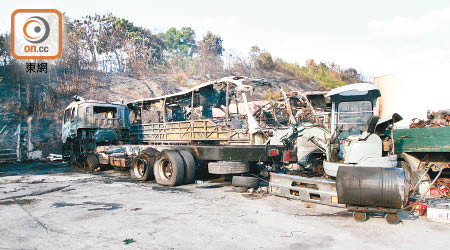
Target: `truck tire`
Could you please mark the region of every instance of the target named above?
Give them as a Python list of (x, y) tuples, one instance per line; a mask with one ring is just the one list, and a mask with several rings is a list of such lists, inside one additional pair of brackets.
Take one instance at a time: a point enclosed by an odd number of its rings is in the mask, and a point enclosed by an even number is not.
[(218, 162), (209, 162), (208, 165), (208, 172), (212, 174), (237, 174), (248, 173), (250, 170), (249, 164), (246, 162), (232, 162), (220, 161)]
[(395, 213), (390, 213), (386, 214), (386, 217), (385, 217), (388, 224), (392, 224), (394, 225), (400, 223), (401, 220), (400, 219), (399, 214)]
[(177, 151), (168, 151), (162, 151), (162, 152), (158, 160), (156, 161), (153, 169), (156, 182), (161, 185), (167, 186), (171, 186), (182, 185), (184, 178), (184, 163), (182, 158)]
[(148, 180), (152, 177), (153, 173), (153, 165), (154, 161), (152, 161), (144, 154), (142, 154), (135, 158), (134, 158), (131, 164), (130, 169), (130, 175), (133, 180), (143, 181), (147, 181)]
[(87, 154), (85, 162), (86, 164), (86, 166), (90, 172), (94, 172), (99, 166), (99, 162), (98, 157), (94, 154), (93, 154), (89, 153), (91, 154)]
[(189, 151), (183, 150), (179, 150), (178, 152), (182, 158), (184, 163), (184, 184), (188, 184), (193, 183), (195, 175), (196, 168), (196, 164), (195, 160), (193, 156)]
[(238, 187), (232, 186), (231, 188), (232, 192), (242, 193), (246, 193), (247, 192), (249, 188), (245, 187)]
[(159, 151), (153, 148), (148, 148), (144, 150), (143, 150), (139, 156), (134, 159), (131, 163), (130, 170), (130, 175), (132, 179), (140, 181), (145, 181), (153, 179), (154, 175), (154, 169), (153, 169), (156, 159), (159, 157), (160, 153)]
[(259, 179), (255, 177), (245, 176), (233, 176), (232, 181), (232, 186), (237, 187), (242, 187), (253, 188), (255, 189), (259, 187)]

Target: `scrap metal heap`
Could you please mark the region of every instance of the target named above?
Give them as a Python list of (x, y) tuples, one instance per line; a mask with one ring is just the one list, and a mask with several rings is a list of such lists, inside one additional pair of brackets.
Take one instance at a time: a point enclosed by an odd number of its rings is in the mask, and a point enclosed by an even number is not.
[[(281, 86), (263, 80), (243, 77), (226, 77), (221, 79), (201, 84), (191, 89), (174, 94), (153, 98), (137, 100), (127, 104), (131, 112), (131, 137), (137, 141), (152, 144), (162, 143), (167, 144), (206, 144), (235, 145), (255, 145), (267, 143), (276, 130), (286, 129), (300, 122), (312, 121), (317, 124), (327, 122), (326, 118), (316, 116), (316, 112), (325, 113), (327, 108), (324, 100), (317, 100), (313, 103), (309, 100), (307, 95), (301, 95), (297, 92), (286, 93)], [(275, 100), (260, 100), (248, 101), (254, 99), (253, 94), (257, 88), (277, 88), (282, 97)], [(310, 95), (314, 97), (321, 94), (317, 92)]]

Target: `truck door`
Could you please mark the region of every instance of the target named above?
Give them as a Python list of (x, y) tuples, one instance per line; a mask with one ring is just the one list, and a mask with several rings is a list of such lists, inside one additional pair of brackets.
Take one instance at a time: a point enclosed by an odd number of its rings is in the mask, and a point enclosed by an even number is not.
[(78, 120), (76, 116), (76, 109), (74, 106), (70, 111), (71, 114), (70, 119), (69, 125), (70, 127), (70, 134), (74, 136), (76, 135), (77, 125), (77, 120)]
[(72, 108), (67, 108), (64, 112), (64, 117), (62, 129), (62, 137), (63, 143), (65, 143), (68, 137), (69, 138), (71, 134), (71, 128), (72, 112)]

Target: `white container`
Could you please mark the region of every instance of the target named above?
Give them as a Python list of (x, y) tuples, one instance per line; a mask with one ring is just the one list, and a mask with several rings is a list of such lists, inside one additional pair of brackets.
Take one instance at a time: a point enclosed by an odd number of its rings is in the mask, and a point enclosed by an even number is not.
[(445, 203), (447, 204), (440, 204), (436, 207), (428, 207), (427, 210), (427, 220), (430, 221), (438, 222), (449, 223), (450, 225), (450, 203)]

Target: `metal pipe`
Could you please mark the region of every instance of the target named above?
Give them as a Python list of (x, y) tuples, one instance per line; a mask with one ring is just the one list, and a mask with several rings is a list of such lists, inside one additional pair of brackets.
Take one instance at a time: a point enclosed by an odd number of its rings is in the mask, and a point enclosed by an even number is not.
[(413, 188), (413, 193), (410, 195), (412, 196), (416, 194), (417, 190), (416, 190), (419, 185), (420, 184), (427, 173), (431, 166), (427, 164), (427, 166), (424, 171), (423, 175), (419, 179), (418, 181)]
[(141, 125), (143, 122), (143, 110), (144, 102), (142, 100), (141, 108), (140, 117)]
[(191, 114), (190, 117), (191, 119), (189, 120), (193, 120), (194, 104), (194, 91), (196, 90), (193, 90), (191, 94), (191, 112), (190, 110)]
[(227, 82), (226, 85), (226, 117), (228, 120), (229, 116), (229, 82)]
[(432, 165), (439, 169), (439, 172), (432, 182), (429, 186), (426, 192), (424, 192), (424, 194), (422, 196), (422, 202), (423, 200), (424, 202), (425, 196), (430, 190), (432, 186), (433, 186), (436, 181), (440, 176), (442, 172), (442, 168), (441, 168), (435, 164), (433, 163), (434, 164), (430, 164)]
[(166, 119), (166, 98), (164, 98), (163, 103), (163, 123), (167, 122)]
[(391, 136), (392, 148), (392, 155), (394, 155), (395, 151), (395, 144), (393, 132), (394, 128), (395, 118), (393, 114), (392, 119), (392, 126), (390, 136)]
[(18, 126), (17, 129), (17, 139), (16, 152), (17, 162), (21, 162), (21, 144), (20, 146), (21, 142), (21, 121), (20, 121)]

